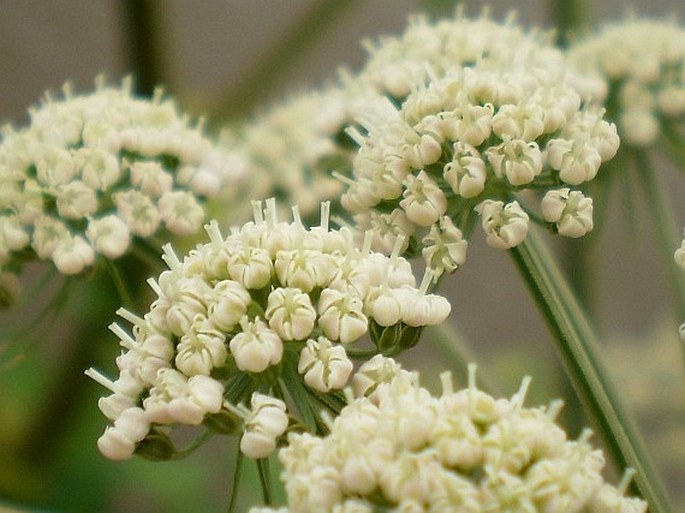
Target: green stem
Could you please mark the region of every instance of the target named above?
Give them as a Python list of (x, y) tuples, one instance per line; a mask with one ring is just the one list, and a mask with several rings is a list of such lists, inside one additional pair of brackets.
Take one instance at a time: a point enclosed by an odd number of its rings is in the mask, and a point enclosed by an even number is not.
[(140, 94), (151, 96), (154, 90), (163, 80), (163, 70), (165, 66), (163, 61), (159, 34), (160, 16), (160, 11), (164, 6), (154, 0), (123, 0), (120, 5), (124, 21), (123, 25), (125, 49), (129, 60), (129, 68), (134, 73), (136, 91)]
[(326, 31), (338, 17), (343, 12), (357, 5), (360, 0), (318, 0), (302, 17), (282, 39), (276, 41), (263, 58), (252, 67), (252, 72), (245, 75), (243, 79), (239, 81), (236, 87), (227, 88), (231, 93), (220, 102), (219, 107), (214, 110), (217, 119), (239, 116), (251, 111), (258, 100), (267, 95), (269, 90), (280, 84), (278, 77), (286, 70), (292, 67), (295, 62), (301, 58), (303, 53), (324, 35)]
[(575, 30), (582, 27), (587, 16), (587, 2), (584, 0), (551, 0), (551, 5), (552, 17), (558, 32), (559, 45), (563, 47), (567, 46), (569, 34)]
[(614, 388), (598, 356), (595, 336), (586, 316), (580, 307), (566, 280), (559, 270), (553, 257), (537, 239), (535, 232), (531, 231), (524, 243), (511, 251), (514, 262), (544, 316), (553, 335), (567, 371), (589, 416), (601, 429), (608, 448), (617, 466), (634, 468), (637, 472), (632, 491), (648, 500), (651, 513), (665, 513), (670, 511), (663, 486), (657, 474), (650, 463), (634, 425), (622, 407), (620, 397)]
[(272, 489), (271, 476), (268, 458), (261, 458), (256, 460), (258, 471), (263, 497), (263, 501), (265, 505), (269, 506), (273, 505)]
[(678, 310), (677, 315), (685, 320), (685, 283), (682, 272), (675, 264), (673, 255), (679, 244), (675, 237), (680, 231), (674, 221), (667, 196), (647, 154), (643, 152), (633, 152), (635, 171), (639, 173), (639, 183), (643, 186), (652, 220), (651, 224), (654, 231), (654, 235), (667, 275), (667, 279), (671, 284), (674, 297)]
[(233, 473), (233, 477), (231, 485), (231, 492), (228, 509), (228, 513), (233, 513), (237, 504), (238, 489), (242, 472), (243, 460), (243, 455), (240, 449), (237, 445), (236, 450), (237, 454)]

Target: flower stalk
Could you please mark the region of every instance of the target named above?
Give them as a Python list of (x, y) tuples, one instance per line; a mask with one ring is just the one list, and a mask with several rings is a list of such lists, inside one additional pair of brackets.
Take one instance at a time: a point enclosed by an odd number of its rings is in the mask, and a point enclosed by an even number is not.
[(589, 416), (601, 429), (609, 451), (618, 466), (635, 468), (636, 474), (631, 490), (647, 500), (653, 513), (665, 513), (670, 511), (663, 485), (648, 458), (634, 424), (623, 408), (620, 398), (600, 360), (596, 346), (596, 337), (588, 319), (575, 297), (572, 290), (551, 256), (536, 234), (532, 230), (525, 241), (511, 252), (512, 257), (554, 336), (557, 347), (578, 394)]

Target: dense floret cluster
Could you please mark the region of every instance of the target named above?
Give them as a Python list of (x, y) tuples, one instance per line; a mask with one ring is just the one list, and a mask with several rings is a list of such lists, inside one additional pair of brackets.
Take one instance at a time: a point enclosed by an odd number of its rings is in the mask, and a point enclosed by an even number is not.
[(205, 222), (205, 199), (224, 193), (230, 199), (230, 189), (243, 178), (230, 163), (230, 156), (204, 135), (200, 125), (191, 125), (190, 120), (182, 115), (174, 102), (163, 97), (160, 89), (152, 100), (132, 96), (130, 80), (125, 80), (120, 88), (108, 87), (100, 80), (94, 93), (75, 96), (66, 85), (63, 98), (47, 96), (41, 104), (30, 111), (31, 123), (23, 130), (5, 126), (0, 150), (0, 269), (16, 274), (25, 260), (32, 258), (51, 260), (61, 274), (74, 275), (93, 264), (98, 254), (109, 260), (125, 255), (135, 238), (146, 239), (161, 233), (180, 236), (198, 233)]
[(443, 393), (437, 398), (418, 385), (417, 376), (400, 369), (395, 362), (376, 357), (355, 376), (356, 394), (336, 419), (331, 421), (330, 434), (323, 438), (305, 434), (290, 434), (288, 446), (280, 451), (279, 457), (285, 468), (283, 476), (288, 498), (288, 508), (277, 511), (303, 512), (370, 513), (375, 511), (410, 512), (464, 512), (543, 511), (552, 513), (595, 512), (637, 513), (646, 511), (646, 502), (623, 495), (632, 474), (627, 474), (618, 488), (606, 483), (601, 474), (604, 463), (603, 453), (588, 442), (592, 432), (585, 430), (577, 440), (569, 440), (563, 429), (554, 422), (562, 404), (556, 401), (546, 407), (528, 408), (523, 405), (529, 380), (524, 380), (520, 390), (510, 399), (495, 399), (475, 387), (475, 367), (471, 367), (468, 389), (454, 391), (449, 372), (442, 375)]
[[(92, 369), (88, 373), (114, 393), (100, 400), (100, 409), (113, 422), (98, 443), (102, 452), (111, 459), (131, 457), (138, 443), (158, 427), (179, 424), (196, 425), (224, 410), (243, 419), (245, 434), (255, 432), (242, 442), (243, 452), (252, 457), (265, 457), (264, 436), (270, 440), (271, 451), (288, 424), (282, 399), (293, 396), (297, 408), (311, 409), (312, 399), (345, 387), (353, 368), (347, 353), (357, 341), (373, 342), (376, 351), (391, 354), (414, 344), (422, 327), (443, 322), (451, 308), (445, 298), (426, 292), (431, 279), (430, 271), (418, 288), (410, 264), (396, 253), (389, 257), (369, 251), (370, 235), (360, 250), (354, 245), (349, 229), (330, 230), (326, 203), (323, 207), (321, 226), (305, 229), (295, 208), (293, 223), (278, 221), (275, 201), (269, 200), (263, 212), (261, 202), (255, 202), (255, 220), (223, 237), (214, 221), (207, 226), (211, 242), (199, 245), (182, 260), (166, 245), (164, 259), (170, 268), (150, 283), (158, 297), (143, 318), (121, 308), (118, 313), (134, 325), (131, 335), (115, 323), (111, 327), (127, 351), (117, 358), (119, 377), (113, 382)], [(274, 424), (259, 419), (276, 415), (278, 429), (266, 429)], [(251, 411), (235, 406), (251, 400)], [(311, 401), (298, 403), (298, 393)], [(259, 391), (267, 395), (252, 396)]]

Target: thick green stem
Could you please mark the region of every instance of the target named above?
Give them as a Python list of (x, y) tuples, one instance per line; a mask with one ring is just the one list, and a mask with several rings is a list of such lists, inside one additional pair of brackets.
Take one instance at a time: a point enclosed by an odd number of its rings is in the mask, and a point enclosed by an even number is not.
[(648, 500), (651, 513), (665, 513), (670, 511), (662, 483), (649, 461), (636, 429), (621, 405), (622, 402), (598, 356), (595, 335), (585, 314), (578, 303), (568, 283), (559, 270), (553, 257), (538, 240), (535, 232), (531, 231), (524, 243), (510, 251), (514, 261), (550, 328), (567, 371), (589, 416), (601, 430), (608, 448), (617, 466), (634, 468), (637, 472), (632, 491)]

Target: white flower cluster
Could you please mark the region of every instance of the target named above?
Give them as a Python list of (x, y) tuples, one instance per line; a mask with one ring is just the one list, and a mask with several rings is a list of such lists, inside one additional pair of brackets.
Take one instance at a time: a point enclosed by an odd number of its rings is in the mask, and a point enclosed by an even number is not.
[[(438, 399), (419, 386), (417, 376), (399, 369), (397, 364), (379, 357), (368, 363), (373, 369), (361, 368), (360, 392), (331, 424), (329, 435), (322, 438), (306, 434), (289, 434), (287, 446), (278, 453), (285, 470), (283, 475), (289, 508), (276, 511), (304, 512), (371, 513), (380, 509), (400, 513), (543, 511), (550, 513), (592, 512), (637, 513), (646, 511), (647, 504), (640, 499), (623, 497), (632, 475), (629, 471), (618, 488), (606, 483), (601, 474), (604, 463), (603, 454), (588, 443), (592, 432), (585, 430), (577, 440), (569, 440), (563, 429), (554, 422), (562, 402), (553, 402), (548, 407), (528, 408), (523, 405), (529, 381), (525, 379), (520, 390), (510, 399), (495, 399), (475, 387), (475, 366), (470, 367), (469, 388), (454, 392), (449, 372), (442, 375), (443, 393)], [(366, 385), (375, 378), (375, 388), (369, 389)]]
[(30, 111), (31, 121), (28, 127), (19, 130), (8, 126), (4, 128), (0, 150), (0, 265), (15, 271), (26, 256), (24, 250), (31, 250), (38, 258), (51, 260), (62, 274), (76, 274), (93, 263), (97, 253), (112, 260), (126, 253), (133, 237), (148, 238), (164, 227), (173, 235), (186, 235), (198, 232), (205, 222), (204, 199), (217, 195), (242, 178), (230, 168), (227, 154), (202, 134), (201, 126), (191, 126), (189, 119), (181, 115), (174, 101), (163, 98), (160, 89), (152, 100), (136, 98), (131, 94), (131, 81), (126, 79), (120, 88), (112, 88), (99, 81), (95, 92), (87, 95), (73, 95), (68, 85), (64, 87), (64, 98), (47, 97), (40, 105)]
[(579, 73), (588, 76), (594, 75), (605, 81), (604, 91), (609, 95), (600, 95), (592, 99), (605, 103), (612, 119), (616, 118), (621, 136), (630, 144), (640, 146), (652, 145), (659, 137), (661, 130), (661, 118), (680, 119), (685, 113), (685, 30), (674, 20), (629, 19), (606, 24), (596, 33), (575, 41), (568, 49), (570, 63)]
[(293, 96), (225, 134), (224, 146), (235, 158), (235, 162), (250, 170), (250, 174), (255, 177), (246, 183), (245, 197), (250, 199), (281, 198), (292, 204), (297, 204), (303, 216), (316, 215), (320, 202), (337, 198), (341, 192), (341, 184), (329, 174), (333, 169), (348, 168), (354, 149), (351, 143), (344, 145), (338, 140), (350, 118), (350, 101), (344, 88), (331, 86), (317, 91), (309, 91)]
[[(217, 414), (222, 407), (243, 418), (245, 427), (241, 447), (248, 456), (265, 457), (287, 425), (284, 404), (275, 398), (288, 396), (287, 390), (280, 390), (281, 383), (304, 381), (304, 394), (325, 394), (345, 387), (353, 368), (345, 349), (369, 333), (378, 350), (391, 352), (407, 341), (401, 334), (444, 321), (451, 307), (445, 298), (426, 293), (431, 274), (418, 289), (409, 263), (395, 254), (389, 257), (369, 251), (370, 236), (361, 250), (353, 246), (351, 231), (328, 229), (328, 204), (322, 204), (321, 226), (309, 229), (302, 225), (297, 208), (293, 209), (295, 222), (279, 222), (273, 198), (262, 211), (262, 202), (254, 202), (255, 219), (223, 238), (215, 221), (206, 226), (211, 242), (199, 245), (180, 261), (168, 244), (163, 257), (170, 269), (148, 281), (158, 296), (143, 318), (121, 309), (117, 313), (133, 324), (132, 335), (115, 323), (111, 327), (127, 351), (117, 358), (118, 380), (111, 382), (94, 371), (88, 372), (114, 393), (100, 401), (100, 408), (113, 423), (101, 440), (100, 448), (107, 457), (130, 457), (136, 444), (148, 433), (140, 423), (135, 430), (127, 430), (122, 415), (132, 409), (150, 424), (201, 424), (207, 415)], [(249, 400), (253, 391), (274, 390), (274, 397), (251, 397), (253, 415), (230, 406)], [(125, 452), (118, 441), (122, 431), (127, 431)], [(116, 435), (116, 449), (108, 449)]]
[(592, 200), (564, 185), (577, 186), (594, 178), (602, 162), (613, 157), (620, 145), (615, 126), (602, 119), (602, 113), (582, 107), (579, 94), (564, 81), (564, 75), (548, 70), (530, 71), (523, 58), (519, 63), (493, 68), (478, 65), (461, 69), (443, 78), (435, 77), (426, 85), (416, 87), (399, 108), (387, 101), (361, 119), (363, 130), (349, 130), (361, 148), (353, 164), (353, 179), (342, 178), (349, 186), (341, 200), (361, 229), (376, 228), (381, 246), (393, 243), (398, 235), (404, 236), (407, 246), (422, 247), (424, 256), (437, 275), (454, 269), (464, 262), (466, 245), (461, 231), (470, 232), (476, 212), (481, 216), (488, 243), (497, 248), (511, 248), (521, 243), (528, 233), (529, 209), (523, 207), (524, 190), (547, 191), (541, 206), (543, 220), (562, 235), (578, 238), (592, 229)]
[(360, 79), (368, 83), (379, 92), (401, 101), (418, 85), (426, 81), (430, 74), (441, 77), (456, 69), (481, 64), (487, 59), (489, 66), (497, 67), (507, 64), (513, 59), (525, 55), (529, 69), (543, 68), (548, 69), (552, 66), (563, 66), (563, 55), (552, 46), (553, 33), (537, 31), (526, 32), (516, 22), (513, 14), (503, 23), (490, 19), (487, 10), (478, 18), (468, 18), (460, 5), (454, 17), (432, 21), (423, 15), (410, 18), (408, 26), (400, 37), (382, 37), (376, 41), (365, 41), (364, 44), (369, 54), (367, 62), (360, 73)]

